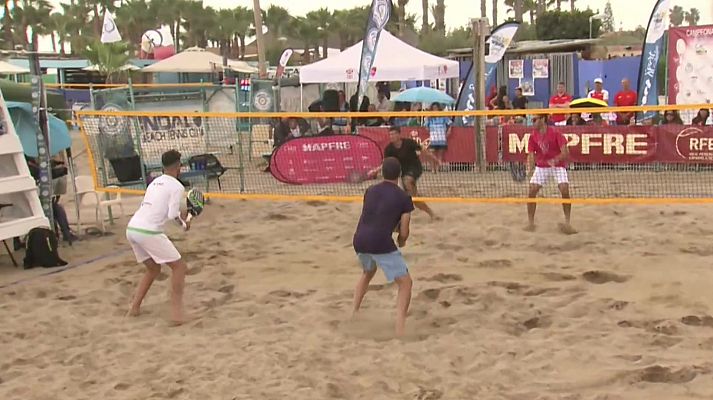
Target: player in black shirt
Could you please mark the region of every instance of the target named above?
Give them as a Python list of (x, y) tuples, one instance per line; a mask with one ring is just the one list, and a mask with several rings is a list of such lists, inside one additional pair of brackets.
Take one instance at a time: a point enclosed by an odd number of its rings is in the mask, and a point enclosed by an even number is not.
[[(423, 172), (422, 164), (419, 157), (419, 153), (423, 150), (420, 144), (411, 139), (401, 137), (401, 130), (395, 126), (389, 129), (390, 143), (386, 148), (384, 154), (384, 158), (393, 157), (398, 159), (401, 165), (402, 175), (402, 183), (405, 191), (413, 197), (418, 197), (417, 182)], [(415, 207), (427, 213), (433, 220), (437, 219), (436, 215), (425, 202), (414, 202)], [(429, 151), (422, 152), (432, 160), (436, 165), (440, 165), (440, 161)], [(381, 168), (380, 166), (369, 172), (371, 176), (376, 176)]]

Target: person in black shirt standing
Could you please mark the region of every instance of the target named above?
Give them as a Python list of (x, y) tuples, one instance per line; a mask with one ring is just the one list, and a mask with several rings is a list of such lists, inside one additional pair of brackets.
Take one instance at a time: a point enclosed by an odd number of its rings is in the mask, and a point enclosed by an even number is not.
[[(400, 128), (393, 127), (389, 129), (390, 143), (386, 148), (384, 154), (384, 158), (393, 157), (399, 160), (401, 167), (401, 171), (402, 183), (405, 191), (413, 197), (418, 197), (417, 182), (423, 172), (422, 164), (419, 157), (419, 153), (422, 149), (421, 145), (411, 139), (401, 137)], [(437, 219), (436, 215), (425, 202), (414, 202), (415, 207), (427, 213), (433, 220)], [(422, 152), (433, 161), (435, 165), (440, 165), (440, 161), (429, 151)], [(381, 168), (380, 166), (370, 171), (369, 175), (375, 177)]]

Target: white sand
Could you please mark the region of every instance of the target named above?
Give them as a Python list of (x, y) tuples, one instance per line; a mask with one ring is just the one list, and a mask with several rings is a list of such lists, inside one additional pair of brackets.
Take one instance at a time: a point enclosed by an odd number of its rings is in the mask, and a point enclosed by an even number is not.
[[(352, 289), (360, 273), (350, 243), (359, 210), (358, 204), (299, 204), (215, 201), (197, 222), (191, 235), (171, 233), (191, 266), (186, 289), (187, 309), (197, 318), (183, 327), (168, 327), (168, 274), (150, 291), (141, 317), (126, 320), (122, 316), (141, 273), (124, 242), (121, 223), (114, 228), (115, 236), (89, 239), (61, 252), (74, 262), (119, 250), (127, 251), (116, 257), (0, 290), (0, 383), (1, 399), (337, 399), (713, 399), (713, 343), (711, 243), (713, 232), (708, 223), (711, 207), (575, 207), (574, 221), (581, 234), (567, 237), (556, 232), (561, 212), (554, 206), (540, 207), (538, 234), (523, 233), (524, 207), (435, 205), (445, 221), (431, 224), (423, 214), (415, 215), (412, 240), (404, 251), (416, 283), (406, 338), (398, 341), (392, 336), (395, 287), (384, 285), (383, 275), (377, 275), (360, 320), (349, 322)], [(4, 266), (0, 279), (4, 283), (37, 271), (18, 273)]]

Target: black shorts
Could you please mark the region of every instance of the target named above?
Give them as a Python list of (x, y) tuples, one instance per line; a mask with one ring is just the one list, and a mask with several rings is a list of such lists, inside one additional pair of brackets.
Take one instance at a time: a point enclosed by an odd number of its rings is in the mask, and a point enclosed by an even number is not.
[(448, 148), (447, 144), (430, 144), (429, 147), (429, 149), (436, 150), (445, 150)]
[(412, 169), (409, 169), (402, 171), (402, 179), (407, 176), (408, 176), (412, 177), (416, 182), (419, 179), (422, 174), (422, 170)]

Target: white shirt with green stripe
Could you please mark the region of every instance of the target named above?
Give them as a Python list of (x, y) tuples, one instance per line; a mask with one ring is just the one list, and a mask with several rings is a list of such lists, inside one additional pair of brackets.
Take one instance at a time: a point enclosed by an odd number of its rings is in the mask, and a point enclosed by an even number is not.
[(128, 223), (127, 231), (152, 235), (161, 234), (163, 233), (164, 226), (167, 221), (174, 220), (180, 216), (181, 201), (184, 197), (184, 187), (176, 178), (165, 174), (158, 177), (148, 186), (142, 202), (139, 208)]

